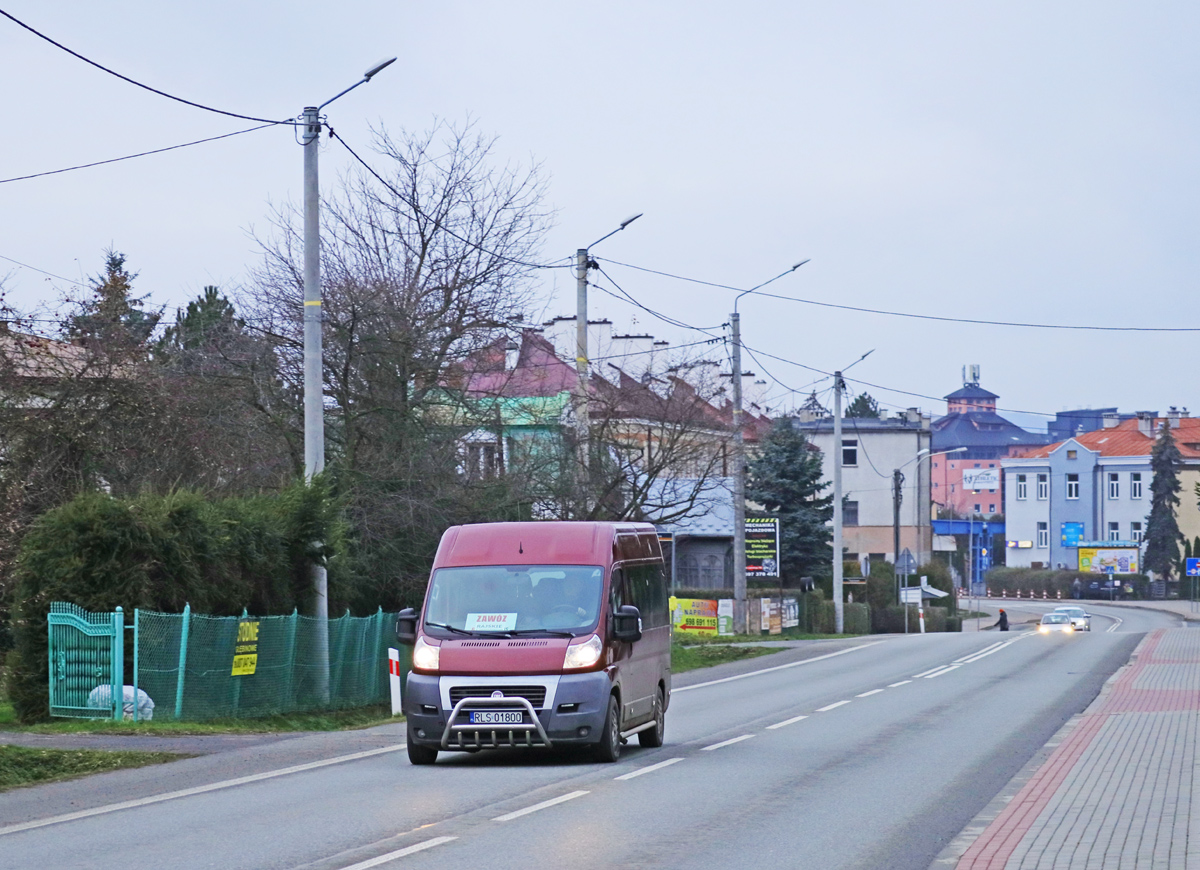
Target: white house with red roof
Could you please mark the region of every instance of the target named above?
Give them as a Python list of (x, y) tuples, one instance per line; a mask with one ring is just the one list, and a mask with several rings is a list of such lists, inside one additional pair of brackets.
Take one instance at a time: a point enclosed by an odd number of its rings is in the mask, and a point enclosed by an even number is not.
[(1194, 488), (1200, 477), (1200, 420), (1172, 408), (1165, 418), (1154, 412), (1138, 412), (1133, 419), (1120, 420), (1115, 414), (1105, 418), (1105, 427), (1023, 453), (1020, 457), (1002, 459), (1007, 547), (1007, 566), (1079, 569), (1077, 541), (1141, 544), (1150, 508), (1151, 465), (1150, 456), (1161, 425), (1169, 425), (1183, 459), (1178, 520), (1181, 531), (1189, 540), (1200, 534), (1200, 514)]

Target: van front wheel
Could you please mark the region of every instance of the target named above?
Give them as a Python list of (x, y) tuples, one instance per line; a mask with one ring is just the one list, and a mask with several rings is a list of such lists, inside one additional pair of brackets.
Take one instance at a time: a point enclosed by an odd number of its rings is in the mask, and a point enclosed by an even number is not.
[(595, 746), (594, 755), (597, 761), (604, 763), (616, 762), (619, 758), (621, 745), (619, 705), (615, 695), (610, 695), (607, 714), (603, 727), (601, 739)]

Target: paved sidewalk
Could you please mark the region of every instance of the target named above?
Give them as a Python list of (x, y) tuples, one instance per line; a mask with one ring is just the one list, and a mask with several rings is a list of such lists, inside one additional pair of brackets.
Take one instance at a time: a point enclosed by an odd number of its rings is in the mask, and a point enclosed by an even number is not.
[(1155, 630), (1142, 641), (1132, 659), (1107, 685), (1095, 702), (1069, 726), (1057, 747), (957, 861), (958, 870), (1003, 870), (1122, 868), (1200, 868), (1200, 793), (1197, 744), (1200, 739), (1200, 630), (1187, 628)]

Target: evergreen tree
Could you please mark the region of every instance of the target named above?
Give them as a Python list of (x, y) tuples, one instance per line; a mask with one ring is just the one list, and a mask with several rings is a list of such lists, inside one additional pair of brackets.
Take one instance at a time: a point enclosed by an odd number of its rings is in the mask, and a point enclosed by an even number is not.
[(186, 310), (179, 314), (176, 324), (167, 329), (160, 343), (160, 349), (167, 351), (176, 350), (194, 351), (241, 334), (244, 329), (244, 321), (237, 317), (233, 306), (226, 297), (220, 294), (216, 286), (206, 285), (201, 296), (188, 303)]
[(822, 454), (793, 424), (791, 418), (777, 418), (760, 445), (758, 456), (748, 463), (747, 499), (763, 506), (768, 514), (779, 517), (780, 529), (781, 565), (783, 576), (794, 580), (804, 575), (825, 573), (830, 561), (831, 529), (826, 525), (832, 518), (832, 496), (821, 494), (829, 485), (822, 480)]
[(1171, 580), (1179, 557), (1179, 544), (1182, 538), (1177, 522), (1176, 511), (1180, 503), (1179, 494), (1181, 487), (1178, 474), (1181, 463), (1181, 456), (1168, 424), (1164, 421), (1151, 454), (1152, 481), (1151, 486), (1151, 510), (1147, 521), (1144, 566), (1166, 581)]
[(76, 312), (69, 316), (65, 325), (65, 332), (69, 338), (82, 341), (114, 358), (142, 355), (146, 350), (149, 340), (161, 317), (161, 312), (146, 311), (143, 307), (147, 297), (134, 297), (132, 285), (137, 276), (126, 269), (125, 255), (111, 249), (105, 252), (105, 272), (94, 279), (91, 297), (78, 303)]
[(852, 400), (847, 407), (844, 416), (850, 418), (880, 418), (878, 402), (865, 391)]

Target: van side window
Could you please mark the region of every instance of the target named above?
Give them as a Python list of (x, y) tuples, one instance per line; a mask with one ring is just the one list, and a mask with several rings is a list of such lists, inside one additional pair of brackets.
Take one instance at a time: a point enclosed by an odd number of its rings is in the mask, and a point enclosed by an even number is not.
[(645, 628), (653, 628), (666, 625), (668, 621), (668, 600), (664, 573), (660, 564), (644, 564), (626, 567), (628, 589), (632, 604), (638, 608)]
[(619, 607), (629, 602), (625, 592), (624, 583), (624, 575), (621, 568), (614, 568), (612, 571), (609, 592), (609, 613), (616, 613)]

